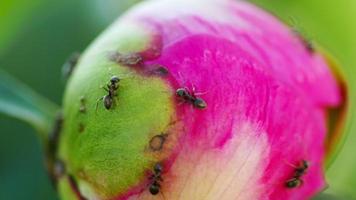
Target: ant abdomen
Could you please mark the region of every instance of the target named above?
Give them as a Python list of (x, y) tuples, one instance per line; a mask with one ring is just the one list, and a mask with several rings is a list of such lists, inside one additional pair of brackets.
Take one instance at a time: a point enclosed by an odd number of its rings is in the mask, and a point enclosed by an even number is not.
[(160, 189), (160, 184), (156, 182), (155, 182), (151, 184), (149, 188), (150, 193), (153, 195), (157, 195), (159, 193)]
[(104, 96), (104, 100), (103, 98), (105, 108), (108, 110), (112, 107), (113, 103), (113, 99), (108, 95)]

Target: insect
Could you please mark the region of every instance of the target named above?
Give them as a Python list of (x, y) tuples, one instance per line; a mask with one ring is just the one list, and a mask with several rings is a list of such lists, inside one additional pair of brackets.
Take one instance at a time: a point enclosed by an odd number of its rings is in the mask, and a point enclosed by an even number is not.
[(294, 173), (293, 178), (290, 179), (285, 182), (285, 186), (288, 188), (294, 188), (298, 187), (303, 184), (303, 180), (301, 178), (306, 172), (309, 166), (309, 165), (308, 161), (304, 160), (303, 159), (299, 165), (300, 166), (296, 166), (295, 169)]
[(99, 99), (98, 100), (96, 106), (96, 111), (98, 106), (99, 101), (103, 101), (104, 105), (104, 106), (107, 110), (111, 109), (114, 103), (114, 99), (117, 95), (117, 91), (119, 87), (119, 85), (120, 79), (116, 76), (112, 76), (110, 80), (110, 83), (105, 86), (107, 87), (103, 87), (104, 90), (108, 92), (108, 94), (104, 96)]
[(152, 195), (157, 195), (160, 191), (161, 187), (160, 182), (164, 180), (162, 178), (161, 176), (163, 169), (162, 165), (160, 163), (156, 163), (154, 166), (153, 171), (154, 172), (150, 178), (151, 182), (150, 187), (149, 185), (149, 190)]
[(176, 96), (180, 98), (184, 102), (188, 102), (192, 104), (195, 108), (200, 109), (205, 109), (207, 106), (206, 102), (203, 99), (196, 96), (197, 95), (194, 91), (194, 88), (192, 93), (186, 88), (178, 88), (176, 91)]
[(72, 73), (74, 69), (77, 64), (80, 57), (80, 53), (76, 52), (72, 53), (68, 59), (67, 59), (62, 68), (62, 75), (64, 79), (68, 79)]

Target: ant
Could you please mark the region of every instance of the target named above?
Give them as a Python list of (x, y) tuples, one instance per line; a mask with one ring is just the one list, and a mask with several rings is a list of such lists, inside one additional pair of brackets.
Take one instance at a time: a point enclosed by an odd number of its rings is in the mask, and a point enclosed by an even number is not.
[(153, 181), (151, 183), (149, 189), (149, 190), (152, 195), (157, 195), (159, 192), (161, 187), (160, 182), (164, 180), (162, 178), (161, 176), (163, 169), (162, 165), (160, 163), (156, 163), (153, 169), (154, 172), (149, 179)]
[(120, 80), (117, 76), (112, 76), (110, 80), (110, 83), (105, 87), (103, 87), (104, 90), (108, 92), (108, 94), (104, 96), (99, 99), (98, 100), (96, 106), (96, 111), (98, 106), (99, 101), (103, 101), (104, 103), (105, 108), (108, 110), (112, 108), (114, 101), (114, 97), (118, 96), (117, 95), (117, 91), (119, 87), (118, 82), (119, 84)]
[(285, 182), (285, 186), (288, 188), (294, 188), (298, 187), (303, 184), (303, 180), (301, 178), (306, 172), (309, 166), (309, 165), (308, 161), (304, 160), (303, 159), (299, 165), (300, 166), (295, 166), (295, 170), (294, 173), (293, 178), (288, 180)]
[(193, 89), (193, 92), (191, 92), (186, 88), (180, 88), (176, 90), (176, 95), (185, 102), (189, 102), (190, 103), (196, 108), (201, 109), (205, 109), (207, 106), (206, 102), (203, 99), (196, 96), (198, 94), (196, 94)]

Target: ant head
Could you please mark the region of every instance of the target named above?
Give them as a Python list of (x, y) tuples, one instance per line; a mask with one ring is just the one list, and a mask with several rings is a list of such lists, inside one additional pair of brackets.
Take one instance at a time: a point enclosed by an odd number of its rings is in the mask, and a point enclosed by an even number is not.
[(118, 83), (120, 80), (117, 76), (112, 76), (110, 80), (111, 83), (114, 84)]
[(302, 165), (306, 170), (309, 166), (309, 162), (305, 160), (302, 160)]
[(162, 172), (163, 168), (161, 164), (160, 163), (156, 163), (154, 167), (154, 172), (157, 174)]
[(196, 98), (194, 102), (193, 102), (195, 107), (199, 109), (205, 109), (207, 106), (206, 102), (202, 99), (200, 98)]
[(187, 95), (188, 93), (186, 89), (184, 88), (180, 88), (176, 90), (176, 95), (180, 97), (183, 97)]

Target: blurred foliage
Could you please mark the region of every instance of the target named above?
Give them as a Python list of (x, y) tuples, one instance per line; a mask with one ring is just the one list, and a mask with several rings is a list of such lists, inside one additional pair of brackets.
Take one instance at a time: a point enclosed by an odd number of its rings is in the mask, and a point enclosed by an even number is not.
[[(0, 0), (0, 68), (6, 71), (48, 98), (60, 105), (65, 82), (61, 78), (61, 68), (63, 63), (72, 52), (81, 51), (124, 10), (135, 0), (106, 1), (98, 0), (64, 0), (60, 1), (40, 0), (25, 1), (21, 0)], [(40, 200), (57, 199), (55, 192), (47, 176), (43, 162), (43, 153), (38, 139), (34, 137), (35, 131), (28, 126), (6, 116), (0, 114), (0, 199), (9, 199), (14, 200), (33, 199)]]
[(17, 34), (20, 30), (24, 30), (25, 26), (29, 25), (24, 23), (26, 21), (26, 17), (33, 14), (37, 8), (41, 3), (42, 0), (22, 1), (24, 0), (4, 0), (0, 2), (0, 25), (1, 29), (0, 34), (0, 55), (3, 50), (7, 47), (12, 40)]
[(341, 196), (337, 196), (333, 194), (327, 194), (324, 193), (320, 194), (316, 197), (312, 199), (315, 200), (351, 200), (351, 198), (349, 197)]
[(287, 22), (292, 22), (291, 17), (307, 38), (319, 43), (334, 55), (338, 59), (347, 78), (350, 94), (349, 98), (351, 105), (347, 121), (347, 125), (343, 139), (340, 144), (338, 155), (327, 172), (327, 179), (329, 186), (325, 193), (335, 193), (347, 195), (356, 200), (356, 191), (354, 187), (356, 184), (356, 159), (354, 159), (354, 155), (356, 144), (356, 117), (354, 116), (355, 110), (354, 102), (356, 102), (356, 56), (356, 23), (354, 16), (356, 12), (356, 1), (352, 0), (343, 0), (341, 1), (327, 0), (253, 0), (251, 1), (269, 10), (282, 18)]
[(53, 121), (54, 121), (55, 115), (58, 110), (57, 106), (52, 103), (44, 98), (40, 95), (36, 94), (33, 90), (20, 82), (16, 80), (5, 72), (0, 69), (0, 92), (1, 96), (0, 101), (0, 112), (4, 113), (15, 118), (25, 121), (34, 126), (35, 130), (40, 134), (41, 141), (48, 141), (48, 133), (50, 132)]

